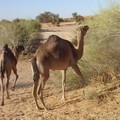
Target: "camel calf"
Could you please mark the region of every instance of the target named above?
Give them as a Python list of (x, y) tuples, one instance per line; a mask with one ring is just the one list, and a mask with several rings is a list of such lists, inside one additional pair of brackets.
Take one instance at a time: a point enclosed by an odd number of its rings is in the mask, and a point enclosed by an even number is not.
[(15, 88), (16, 82), (18, 78), (17, 69), (16, 67), (19, 55), (24, 49), (25, 48), (21, 45), (19, 45), (13, 46), (13, 51), (15, 52), (12, 52), (12, 51), (8, 46), (6, 43), (3, 47), (2, 53), (0, 57), (0, 74), (1, 80), (0, 78), (1, 86), (1, 104), (3, 107), (4, 103), (4, 92), (5, 88), (3, 83), (4, 77), (5, 72), (6, 74), (7, 79), (6, 86), (7, 99), (10, 99), (9, 94), (9, 93), (8, 89), (10, 76), (11, 74), (12, 69), (14, 73), (16, 77), (16, 78), (13, 85), (12, 90), (16, 89)]

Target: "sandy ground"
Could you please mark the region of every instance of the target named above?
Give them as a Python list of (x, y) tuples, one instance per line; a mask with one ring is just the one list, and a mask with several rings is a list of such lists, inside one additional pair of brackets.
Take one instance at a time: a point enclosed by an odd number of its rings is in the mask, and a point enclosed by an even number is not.
[(61, 23), (60, 27), (56, 27), (49, 24), (42, 24), (42, 34), (44, 39), (46, 40), (49, 36), (53, 34), (56, 35), (57, 35), (67, 40), (71, 41), (75, 36), (77, 27), (79, 27), (73, 22), (69, 22), (71, 23)]
[[(51, 109), (51, 110), (46, 111), (42, 109), (43, 110), (37, 110), (35, 104), (32, 94), (32, 89), (33, 83), (31, 71), (31, 63), (26, 59), (24, 60), (20, 60), (18, 63), (18, 68), (19, 78), (17, 82), (16, 89), (14, 92), (10, 90), (10, 99), (5, 99), (5, 104), (4, 106), (0, 106), (0, 120), (120, 120), (120, 89), (119, 87), (116, 89), (109, 91), (109, 93), (105, 98), (100, 101), (99, 100), (95, 95), (91, 95), (96, 91), (96, 87), (94, 86), (87, 86), (86, 89), (86, 99), (83, 98), (81, 89), (71, 91), (67, 92), (66, 93), (67, 100), (65, 101), (61, 101), (61, 91), (57, 91), (54, 85), (51, 81), (51, 77), (50, 79), (47, 83), (45, 87), (44, 94), (44, 99), (47, 107)], [(10, 88), (12, 85), (15, 77), (12, 73), (10, 81)], [(41, 103), (39, 98), (38, 97), (39, 105), (42, 107)], [(52, 74), (54, 74), (53, 71)], [(61, 28), (56, 28), (59, 29)]]
[[(102, 102), (98, 102), (97, 99), (89, 100), (91, 99), (83, 99), (82, 93), (81, 89), (71, 91), (67, 92), (66, 93), (67, 100), (65, 102), (60, 100), (61, 98), (61, 92), (55, 92), (55, 90), (53, 84), (48, 82), (45, 88), (44, 92), (44, 96), (45, 102), (47, 107), (52, 109), (47, 111), (43, 110), (37, 110), (35, 104), (34, 100), (32, 96), (32, 87), (33, 83), (31, 73), (30, 63), (26, 60), (24, 61), (20, 61), (18, 64), (19, 80), (18, 78), (16, 89), (14, 92), (10, 90), (10, 96), (11, 98), (9, 100), (5, 98), (5, 106), (0, 106), (0, 120), (120, 120), (120, 90), (119, 88), (113, 91), (112, 96), (107, 97), (104, 101), (103, 99)], [(86, 87), (86, 91), (87, 97), (91, 90), (92, 86), (90, 87)], [(10, 86), (10, 88), (13, 82), (14, 76), (12, 73), (11, 77)], [(38, 99), (39, 103), (42, 108), (42, 106), (40, 100)]]

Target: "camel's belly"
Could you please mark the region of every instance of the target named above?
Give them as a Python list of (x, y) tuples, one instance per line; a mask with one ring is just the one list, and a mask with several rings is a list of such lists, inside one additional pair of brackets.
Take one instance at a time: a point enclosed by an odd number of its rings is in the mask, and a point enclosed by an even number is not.
[(63, 70), (68, 68), (70, 64), (69, 65), (69, 60), (68, 62), (62, 61), (63, 62), (59, 61), (55, 61), (49, 64), (49, 69), (54, 70)]

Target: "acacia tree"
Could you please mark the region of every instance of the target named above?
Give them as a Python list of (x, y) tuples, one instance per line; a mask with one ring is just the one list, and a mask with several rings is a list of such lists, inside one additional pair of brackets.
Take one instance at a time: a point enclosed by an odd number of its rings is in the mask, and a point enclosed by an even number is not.
[(84, 20), (83, 16), (79, 15), (75, 12), (73, 13), (72, 14), (73, 18), (76, 23), (79, 24)]
[(41, 23), (41, 22), (44, 23), (52, 23), (54, 25), (59, 26), (59, 25), (61, 21), (61, 17), (60, 19), (58, 14), (56, 14), (49, 12), (45, 12), (41, 14), (36, 17), (37, 21)]

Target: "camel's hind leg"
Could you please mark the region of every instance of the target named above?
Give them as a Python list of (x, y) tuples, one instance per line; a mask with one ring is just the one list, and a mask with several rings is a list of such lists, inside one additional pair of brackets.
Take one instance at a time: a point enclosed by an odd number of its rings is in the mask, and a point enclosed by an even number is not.
[(14, 68), (13, 71), (16, 76), (16, 78), (13, 85), (11, 89), (12, 90), (14, 91), (15, 89), (16, 83), (18, 78), (17, 69), (18, 68)]
[(4, 87), (5, 89), (3, 82), (3, 77), (1, 75), (1, 81), (0, 79), (1, 83), (1, 106), (5, 105), (4, 104)]
[(33, 91), (32, 91), (34, 99), (35, 99), (35, 102), (38, 109), (41, 109), (38, 104), (37, 99), (37, 93), (38, 83), (39, 79), (35, 79), (37, 80), (34, 80)]
[(45, 110), (47, 110), (47, 109), (44, 102), (43, 96), (43, 92), (45, 85), (45, 84), (49, 77), (49, 70), (47, 66), (48, 65), (44, 65), (43, 70), (42, 68), (43, 72), (42, 71), (40, 81), (39, 85), (38, 94), (40, 95), (40, 99), (42, 103)]
[(42, 103), (45, 110), (47, 110), (46, 106), (44, 102), (43, 96), (43, 92), (45, 84), (48, 78), (44, 77), (46, 76), (41, 76), (39, 89), (40, 94), (39, 92), (40, 96), (40, 98)]
[(9, 86), (9, 81), (11, 73), (11, 70), (7, 70), (6, 72), (7, 80), (6, 85), (6, 89), (7, 97), (5, 98), (10, 99), (8, 88)]

